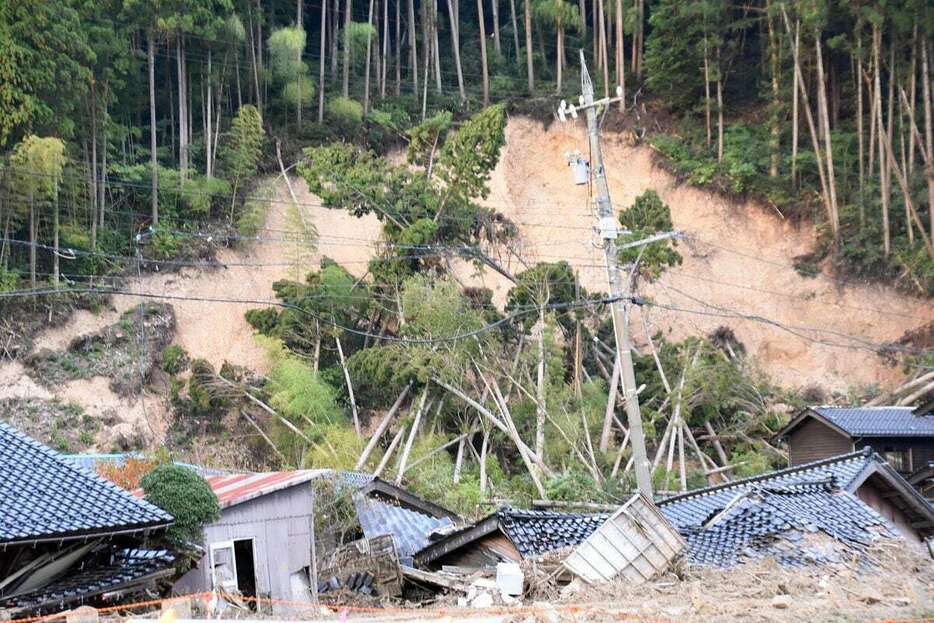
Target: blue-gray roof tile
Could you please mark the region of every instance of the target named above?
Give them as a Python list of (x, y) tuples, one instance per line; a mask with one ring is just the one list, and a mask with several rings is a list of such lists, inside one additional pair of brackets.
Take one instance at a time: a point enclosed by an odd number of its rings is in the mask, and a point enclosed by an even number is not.
[(851, 436), (856, 437), (934, 437), (934, 414), (922, 415), (914, 415), (912, 407), (836, 407), (818, 406), (811, 409)]
[(679, 531), (684, 528), (699, 527), (715, 513), (722, 510), (739, 495), (744, 494), (757, 487), (783, 487), (809, 480), (817, 480), (833, 478), (835, 485), (844, 490), (848, 490), (857, 477), (876, 460), (871, 452), (864, 450), (759, 476), (736, 481), (675, 496), (660, 501), (656, 504), (666, 517)]
[(165, 525), (173, 520), (169, 514), (94, 474), (71, 464), (55, 452), (4, 423), (0, 422), (0, 543), (71, 537), (150, 528)]

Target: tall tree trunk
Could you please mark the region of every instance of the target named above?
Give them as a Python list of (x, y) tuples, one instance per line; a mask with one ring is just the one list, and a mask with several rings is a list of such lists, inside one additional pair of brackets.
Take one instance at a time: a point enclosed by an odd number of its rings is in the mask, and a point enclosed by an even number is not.
[(881, 30), (878, 25), (873, 24), (874, 94), (878, 143), (879, 163), (881, 194), (881, 203), (883, 223), (883, 247), (884, 253), (887, 257), (890, 252), (889, 206), (889, 192), (886, 184), (887, 162), (885, 155), (885, 139), (886, 133), (882, 113), (881, 76)]
[[(364, 92), (363, 105), (364, 117), (368, 114), (369, 110), (370, 92), (370, 74), (372, 47), (372, 37), (368, 36), (367, 40), (366, 51), (365, 73), (364, 80)], [(368, 7), (368, 26), (372, 27), (373, 22), (374, 0), (370, 0)]]
[(618, 85), (621, 87), (621, 92), (620, 111), (625, 110), (625, 55), (624, 42), (623, 5), (622, 0), (616, 0), (615, 22), (616, 28), (616, 65), (617, 73), (616, 77)]
[(106, 209), (107, 167), (108, 137), (107, 131), (109, 120), (109, 114), (108, 95), (109, 93), (108, 82), (103, 83), (102, 94), (103, 114), (100, 125), (101, 137), (101, 151), (100, 180), (98, 186), (98, 204), (99, 226), (103, 228)]
[(638, 80), (642, 76), (642, 52), (644, 44), (644, 0), (635, 0), (636, 15), (633, 41), (632, 60), (632, 70)]
[(527, 74), (527, 83), (529, 94), (533, 96), (535, 91), (534, 68), (532, 46), (532, 35), (531, 0), (524, 0), (524, 17), (525, 43)]
[(349, 97), (350, 50), (350, 41), (347, 35), (350, 29), (350, 25), (352, 20), (352, 0), (345, 0), (344, 7), (345, 14), (344, 19), (343, 53), (342, 59), (343, 63), (342, 76), (342, 96), (346, 98)]
[(799, 57), (800, 45), (800, 23), (796, 21), (794, 33), (793, 48), (793, 56), (795, 60), (793, 71), (792, 112), (792, 141), (791, 174), (792, 184), (797, 186), (797, 164), (799, 132), (799, 84), (804, 83), (800, 74), (800, 66), (797, 61)]
[(155, 90), (155, 43), (153, 30), (149, 29), (147, 33), (147, 52), (149, 85), (150, 131), (150, 150), (151, 186), (151, 217), (153, 226), (158, 226), (158, 181), (156, 123)]
[[(516, 7), (515, 0), (509, 0), (511, 21), (513, 31), (514, 49), (517, 64), (519, 61), (519, 57), (520, 49)], [(580, 1), (584, 3), (584, 0)]]
[(767, 3), (768, 16), (767, 21), (769, 55), (771, 79), (771, 91), (772, 97), (770, 115), (770, 137), (769, 141), (770, 153), (769, 176), (775, 178), (779, 175), (780, 151), (780, 134), (781, 130), (780, 123), (781, 108), (780, 75), (781, 70), (778, 35), (775, 30), (770, 4)]
[(712, 146), (712, 115), (710, 85), (710, 67), (708, 41), (705, 34), (704, 41), (704, 62), (703, 66), (705, 89), (705, 107), (706, 129), (706, 145), (708, 149)]
[[(263, 51), (265, 43), (263, 36), (263, 31), (262, 27), (263, 21), (263, 17), (262, 0), (256, 0), (256, 22), (257, 34), (255, 43), (256, 45), (256, 54), (258, 73), (259, 76), (263, 76), (263, 86), (257, 79), (257, 106), (261, 113), (263, 112), (263, 106), (265, 99), (265, 89), (263, 88), (266, 82), (265, 72), (263, 70), (264, 65), (263, 60)], [(259, 94), (263, 94), (262, 98)]]
[(483, 0), (477, 0), (477, 4), (479, 31), (480, 46), (481, 52), (482, 78), (483, 88), (483, 106), (489, 106), (489, 85), (488, 68), (485, 26), (483, 4)]
[(563, 43), (564, 39), (562, 26), (558, 25), (556, 29), (556, 94), (560, 94), (562, 90), (562, 69), (564, 64), (563, 53)]
[(53, 283), (56, 290), (59, 286), (60, 280), (59, 234), (60, 230), (59, 189), (59, 183), (55, 179), (53, 193)]
[(817, 88), (819, 113), (823, 127), (825, 150), (825, 159), (828, 189), (830, 194), (831, 214), (831, 226), (835, 245), (840, 246), (840, 233), (836, 191), (835, 174), (833, 160), (831, 130), (826, 90), (826, 84), (822, 53), (821, 34), (816, 28), (814, 32), (815, 40), (815, 49), (818, 80)]
[(252, 10), (249, 11), (250, 51), (252, 74), (254, 89), (254, 103), (259, 110), (262, 110), (261, 103), (261, 91), (259, 77), (259, 62), (257, 56), (257, 49), (259, 45), (256, 40), (258, 36), (254, 31), (253, 17)]
[(586, 0), (579, 0), (579, 6), (581, 22), (581, 26), (580, 30), (582, 39), (585, 39), (587, 34), (587, 21)]
[(332, 82), (337, 83), (338, 78), (339, 52), (339, 43), (340, 37), (339, 33), (340, 7), (340, 0), (333, 0), (331, 15), (330, 26), (331, 37), (330, 41), (331, 49), (331, 66)]
[(502, 51), (501, 44), (499, 22), (499, 0), (492, 0), (491, 2), (493, 23), (494, 49), (500, 55)]
[(413, 94), (417, 95), (419, 91), (418, 86), (418, 62), (417, 51), (416, 30), (415, 17), (414, 0), (408, 0), (408, 33), (410, 56), (410, 60), (411, 74), (413, 86)]
[(188, 137), (189, 135), (187, 127), (189, 119), (187, 109), (188, 102), (187, 93), (187, 86), (185, 83), (185, 58), (182, 40), (184, 36), (179, 32), (176, 37), (176, 46), (178, 89), (178, 108), (179, 122), (178, 126), (179, 134), (179, 160), (180, 176), (182, 180), (186, 179), (188, 164)]
[(383, 48), (381, 72), (380, 98), (385, 100), (387, 88), (389, 53), (389, 0), (383, 0), (383, 33), (382, 44)]
[(395, 0), (395, 35), (394, 39), (395, 49), (394, 57), (395, 65), (395, 95), (400, 97), (401, 93), (401, 40), (401, 0)]
[[(917, 84), (916, 86), (917, 68), (918, 28), (917, 24), (914, 25), (911, 47), (910, 72), (909, 85), (909, 101), (912, 108), (916, 105), (917, 97)], [(916, 142), (914, 132), (909, 132), (908, 159), (908, 164), (907, 175), (912, 175), (914, 168)]]
[(921, 43), (922, 47), (922, 93), (924, 112), (924, 137), (927, 160), (925, 170), (928, 185), (929, 201), (930, 238), (934, 241), (934, 118), (932, 118), (932, 99), (931, 86), (934, 76), (932, 76), (929, 47), (926, 38), (923, 38)]
[(458, 91), (461, 104), (466, 101), (466, 95), (461, 60), (459, 38), (459, 0), (447, 0), (451, 33), (452, 45), (458, 84)]
[(718, 49), (717, 53), (718, 61), (718, 75), (716, 83), (717, 112), (718, 114), (718, 144), (717, 148), (718, 162), (722, 162), (724, 151), (724, 116), (723, 93), (723, 82), (722, 75), (719, 68), (720, 62), (720, 55)]
[(205, 90), (206, 90), (206, 104), (205, 106), (206, 120), (205, 126), (206, 130), (206, 139), (205, 143), (206, 157), (206, 176), (211, 178), (213, 174), (212, 167), (213, 130), (212, 123), (213, 108), (212, 95), (212, 50), (208, 47), (207, 54), (207, 70)]
[(442, 91), (441, 64), (441, 58), (439, 40), (439, 18), (437, 0), (432, 0), (429, 6), (431, 17), (431, 28), (434, 72), (436, 88), (436, 92), (440, 95)]
[(328, 0), (323, 0), (321, 8), (320, 27), (319, 58), (319, 73), (318, 96), (318, 122), (322, 124), (324, 115), (325, 91), (325, 70), (326, 42), (327, 38), (326, 34), (327, 26), (327, 8)]
[(856, 67), (857, 130), (858, 146), (858, 162), (859, 178), (858, 183), (860, 194), (860, 222), (861, 228), (864, 224), (864, 204), (862, 195), (864, 187), (865, 179), (864, 114), (863, 107), (864, 103), (863, 92), (862, 36), (861, 32), (857, 32)]
[(91, 124), (90, 133), (91, 157), (89, 165), (89, 197), (93, 216), (92, 220), (96, 222), (98, 218), (98, 206), (97, 202), (98, 198), (97, 188), (98, 184), (97, 131), (97, 116), (98, 112), (96, 83), (92, 83), (88, 100), (88, 111)]
[(37, 227), (33, 191), (29, 192), (29, 223), (30, 245), (29, 255), (30, 275), (30, 280), (31, 288), (35, 289), (37, 284), (37, 268), (36, 270), (37, 260), (36, 256), (37, 250)]

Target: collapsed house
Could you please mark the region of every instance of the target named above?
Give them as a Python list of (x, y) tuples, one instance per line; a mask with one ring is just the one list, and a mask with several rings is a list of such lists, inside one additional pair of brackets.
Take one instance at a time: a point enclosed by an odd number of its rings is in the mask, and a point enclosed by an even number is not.
[[(404, 564), (428, 542), (428, 534), (437, 528), (453, 525), (459, 518), (451, 512), (390, 484), (365, 474), (320, 469), (208, 476), (206, 480), (219, 499), (221, 517), (203, 527), (204, 558), (172, 587), (174, 591), (181, 594), (214, 591), (253, 607), (257, 599), (271, 601), (273, 613), (279, 610), (276, 602), (312, 602), (314, 589), (341, 588), (348, 582), (348, 576), (319, 578), (320, 561), (327, 561), (333, 552), (349, 542), (391, 537), (391, 560)], [(352, 577), (353, 589), (366, 588), (369, 594), (377, 596), (379, 581), (375, 576), (366, 584), (365, 571)], [(351, 522), (338, 519), (348, 504), (352, 509)], [(344, 559), (346, 570), (354, 565)], [(371, 555), (368, 549), (362, 555)]]
[(469, 568), (495, 567), (499, 563), (507, 562), (517, 563), (527, 559), (539, 557), (551, 552), (578, 545), (585, 540), (610, 517), (606, 514), (567, 513), (536, 510), (522, 510), (504, 507), (475, 523), (432, 542), (415, 555), (414, 560), (417, 566), (434, 569), (450, 566)]
[(630, 583), (644, 581), (665, 568), (683, 548), (689, 564), (726, 568), (750, 559), (769, 557), (787, 566), (846, 564), (874, 565), (868, 553), (875, 539), (900, 538), (915, 544), (934, 535), (934, 509), (908, 482), (879, 455), (868, 449), (694, 491), (659, 501), (656, 506), (635, 496), (612, 515), (559, 512), (502, 508), (470, 526), (437, 537), (413, 557), (417, 566), (434, 571), (470, 572), (531, 559), (551, 563), (560, 558), (562, 567), (586, 582), (602, 582), (622, 575)]
[[(866, 448), (859, 451), (801, 465), (749, 478), (689, 492), (659, 501), (658, 507), (670, 522), (683, 534), (702, 528), (714, 517), (751, 492), (777, 490), (802, 484), (830, 480), (830, 490), (814, 494), (825, 500), (841, 491), (847, 493), (886, 520), (894, 532), (910, 541), (917, 543), (934, 535), (934, 508), (894, 469), (879, 455)], [(799, 508), (797, 512), (816, 517), (821, 513), (821, 506)]]
[(0, 421), (0, 586), (0, 616), (20, 616), (60, 610), (80, 604), (107, 602), (157, 590), (158, 583), (174, 575), (174, 555), (166, 549), (147, 549), (147, 538), (158, 534), (173, 522), (173, 518), (162, 510), (88, 471), (75, 466), (47, 447)]

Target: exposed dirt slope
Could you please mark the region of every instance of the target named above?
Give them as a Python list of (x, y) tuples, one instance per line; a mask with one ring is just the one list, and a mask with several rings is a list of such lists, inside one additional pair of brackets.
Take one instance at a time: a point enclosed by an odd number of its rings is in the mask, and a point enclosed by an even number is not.
[[(733, 203), (680, 183), (653, 163), (651, 148), (629, 146), (622, 136), (607, 135), (604, 144), (612, 195), (618, 209), (649, 188), (656, 190), (671, 207), (675, 226), (692, 237), (679, 245), (685, 264), (667, 272), (660, 282), (643, 290), (657, 302), (691, 312), (647, 307), (650, 325), (677, 338), (729, 325), (766, 372), (784, 384), (803, 386), (813, 383), (836, 390), (867, 383), (888, 384), (900, 376), (900, 371), (886, 366), (867, 346), (899, 338), (904, 332), (934, 320), (934, 306), (878, 285), (839, 286), (824, 275), (810, 280), (792, 270), (792, 257), (809, 251), (815, 234), (810, 226), (795, 227), (764, 206)], [(601, 252), (596, 243), (586, 187), (573, 185), (564, 153), (584, 146), (583, 126), (554, 124), (549, 130), (528, 119), (514, 119), (509, 122), (507, 144), (493, 178), (488, 204), (519, 224), (522, 238), (510, 249), (527, 263), (567, 259), (579, 270), (585, 287), (599, 292), (606, 289)], [(323, 209), (301, 180), (294, 181), (305, 222), (318, 229), (318, 249), (285, 240), (304, 225), (294, 212), (284, 182), (269, 212), (263, 239), (245, 250), (223, 250), (218, 257), (227, 267), (147, 276), (132, 288), (159, 295), (229, 299), (273, 300), (272, 283), (280, 278), (301, 278), (324, 254), (345, 265), (354, 274), (363, 275), (381, 227), (374, 217), (355, 219), (343, 211)], [(225, 360), (263, 372), (267, 360), (243, 314), (254, 305), (167, 299), (175, 309), (178, 327), (175, 342), (218, 367)], [(165, 409), (160, 398), (151, 395), (145, 402), (117, 397), (102, 379), (75, 381), (49, 391), (31, 381), (17, 364), (0, 364), (0, 397), (55, 397), (80, 403), (91, 415), (119, 413), (119, 419), (151, 438), (159, 438), (165, 430)], [(35, 348), (63, 349), (74, 336), (94, 332), (112, 323), (139, 300), (115, 296), (114, 308), (98, 315), (80, 311), (68, 324), (40, 335)], [(493, 288), (496, 302), (504, 302), (509, 282), (490, 271), (477, 275), (472, 267), (459, 266), (463, 280)], [(776, 321), (782, 326), (734, 317), (739, 313)], [(511, 271), (522, 271), (522, 263), (501, 254)], [(638, 314), (634, 322), (636, 343), (642, 339)]]
[[(164, 300), (173, 306), (176, 315), (177, 329), (174, 342), (184, 347), (193, 358), (205, 358), (218, 368), (225, 360), (263, 372), (267, 366), (266, 354), (257, 344), (244, 315), (247, 310), (262, 305), (247, 303), (226, 303), (188, 300), (184, 297), (263, 301), (274, 300), (272, 285), (276, 280), (287, 278), (300, 279), (317, 264), (323, 253), (346, 265), (352, 273), (365, 273), (370, 247), (358, 244), (335, 244), (332, 236), (377, 237), (380, 225), (375, 219), (358, 220), (343, 212), (319, 207), (317, 199), (309, 194), (303, 181), (293, 181), (306, 223), (314, 223), (323, 236), (316, 251), (305, 242), (293, 241), (303, 224), (294, 211), (285, 185), (281, 184), (280, 193), (269, 209), (265, 229), (247, 250), (221, 250), (217, 259), (227, 267), (209, 270), (185, 269), (178, 272), (144, 276), (139, 282), (132, 281), (127, 289), (164, 296), (182, 297)], [(28, 377), (20, 364), (5, 362), (0, 364), (0, 398), (55, 398), (80, 404), (90, 415), (103, 420), (120, 422), (114, 434), (99, 438), (104, 450), (123, 438), (161, 439), (167, 427), (167, 413), (164, 396), (147, 395), (144, 400), (120, 397), (109, 388), (107, 379), (97, 378), (71, 381), (51, 389), (43, 388)], [(79, 310), (65, 325), (47, 331), (36, 338), (35, 349), (64, 350), (74, 337), (95, 332), (117, 321), (122, 313), (145, 299), (129, 296), (115, 296), (112, 308), (99, 314)]]
[[(856, 384), (889, 383), (900, 377), (900, 370), (885, 366), (868, 346), (897, 339), (906, 331), (934, 320), (934, 307), (929, 302), (909, 297), (881, 285), (838, 285), (825, 275), (806, 279), (792, 268), (793, 257), (810, 251), (815, 236), (813, 226), (792, 226), (769, 207), (733, 202), (678, 182), (673, 176), (653, 164), (653, 152), (648, 146), (630, 146), (622, 135), (605, 135), (603, 145), (612, 198), (617, 209), (631, 204), (637, 195), (653, 188), (671, 206), (675, 227), (692, 237), (678, 245), (685, 263), (667, 272), (659, 282), (642, 290), (662, 304), (691, 310), (695, 313), (647, 308), (651, 325), (678, 338), (711, 330), (728, 324), (767, 373), (784, 384), (802, 386), (813, 383), (840, 391)], [(564, 155), (578, 148), (587, 155), (583, 124), (554, 124), (547, 130), (534, 120), (514, 119), (509, 122), (507, 145), (493, 178), (489, 205), (519, 223), (522, 237), (518, 252), (530, 262), (567, 259), (579, 269), (585, 287), (606, 292), (606, 277), (593, 228), (596, 221), (590, 211), (587, 186), (575, 186)], [(502, 301), (509, 284), (494, 274), (483, 278)], [(737, 318), (736, 314), (759, 316), (783, 325)], [(635, 317), (635, 340), (641, 340), (640, 319)], [(845, 345), (838, 348), (820, 342)], [(513, 261), (512, 270), (522, 269)]]

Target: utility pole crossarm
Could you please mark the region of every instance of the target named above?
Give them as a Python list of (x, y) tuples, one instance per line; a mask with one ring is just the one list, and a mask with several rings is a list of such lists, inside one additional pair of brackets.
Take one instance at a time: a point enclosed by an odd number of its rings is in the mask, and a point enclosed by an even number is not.
[[(600, 235), (603, 240), (604, 255), (610, 294), (612, 316), (617, 353), (620, 360), (626, 410), (633, 455), (633, 460), (638, 488), (648, 499), (652, 499), (652, 487), (649, 462), (647, 456), (644, 431), (639, 405), (630, 344), (628, 305), (632, 298), (628, 281), (624, 287), (619, 274), (618, 248), (616, 241), (619, 232), (612, 206), (601, 148), (597, 115), (597, 108), (612, 103), (620, 98), (605, 98), (595, 102), (592, 82), (581, 50), (582, 95), (579, 108), (569, 107), (563, 101), (558, 113), (562, 120), (566, 119), (565, 112), (570, 112), (572, 118), (576, 118), (578, 109), (586, 113), (589, 143), (592, 159), (591, 174), (594, 183)], [(626, 246), (636, 246), (654, 241), (648, 239), (627, 244)], [(657, 239), (672, 237), (673, 233), (657, 235)]]

